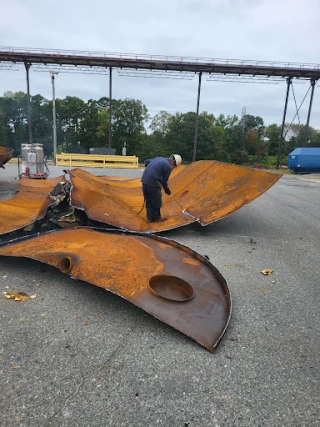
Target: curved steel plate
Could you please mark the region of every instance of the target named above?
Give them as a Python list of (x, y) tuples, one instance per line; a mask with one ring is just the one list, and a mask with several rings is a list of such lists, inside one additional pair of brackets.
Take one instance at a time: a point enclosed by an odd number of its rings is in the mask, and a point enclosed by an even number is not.
[(26, 226), (44, 217), (49, 206), (55, 202), (51, 196), (50, 198), (50, 193), (60, 181), (64, 181), (64, 176), (59, 176), (61, 177), (44, 180), (33, 180), (29, 178), (23, 178), (21, 179), (17, 188), (18, 193), (11, 199), (0, 202), (1, 219), (0, 222), (0, 234), (3, 234), (17, 230)]
[(268, 189), (279, 179), (281, 175), (246, 167), (212, 161), (198, 161), (186, 166), (175, 169), (169, 180), (169, 186), (173, 195), (163, 194), (162, 216), (168, 219), (164, 222), (151, 224), (147, 222), (145, 209), (141, 209), (143, 205), (143, 199), (140, 179), (127, 180), (95, 176), (80, 169), (70, 170), (70, 178), (72, 183), (71, 200), (72, 206), (84, 210), (89, 218), (124, 229), (141, 232), (157, 232), (171, 229), (198, 221), (202, 225), (206, 225), (225, 217), (256, 198)]
[(174, 241), (154, 236), (110, 230), (104, 232), (86, 228), (50, 232), (36, 237), (15, 241), (0, 247), (0, 255), (31, 258), (51, 265), (74, 278), (83, 280), (110, 291), (124, 298), (164, 322), (190, 337), (212, 352), (219, 343), (228, 325), (231, 313), (231, 299), (229, 290), (225, 280), (215, 267), (205, 258), (188, 248)]
[(12, 148), (0, 146), (0, 167), (2, 167), (13, 157), (13, 153), (14, 151)]

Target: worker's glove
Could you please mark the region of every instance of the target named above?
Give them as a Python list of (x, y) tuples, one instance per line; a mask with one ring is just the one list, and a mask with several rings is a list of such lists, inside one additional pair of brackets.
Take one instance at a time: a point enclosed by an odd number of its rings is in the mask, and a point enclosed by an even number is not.
[(167, 188), (166, 190), (165, 188), (165, 192), (167, 195), (171, 195), (171, 192), (169, 188)]

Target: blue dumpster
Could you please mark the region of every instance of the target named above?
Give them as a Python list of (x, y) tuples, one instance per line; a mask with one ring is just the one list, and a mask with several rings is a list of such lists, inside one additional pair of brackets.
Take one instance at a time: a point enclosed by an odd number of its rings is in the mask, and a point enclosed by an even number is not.
[(297, 148), (288, 155), (288, 168), (295, 173), (315, 173), (320, 172), (320, 148), (309, 148), (303, 147), (301, 148)]

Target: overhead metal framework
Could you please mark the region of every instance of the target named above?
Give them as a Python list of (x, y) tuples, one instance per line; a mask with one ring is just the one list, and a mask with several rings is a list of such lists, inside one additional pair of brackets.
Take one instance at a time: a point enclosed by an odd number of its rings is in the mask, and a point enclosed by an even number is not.
[[(55, 70), (61, 72), (73, 72), (105, 74), (109, 69), (109, 95), (111, 108), (112, 90), (112, 68), (118, 69), (118, 74), (130, 77), (176, 78), (192, 79), (195, 74), (199, 75), (196, 120), (195, 127), (197, 128), (199, 109), (199, 104), (201, 84), (201, 77), (204, 73), (208, 75), (208, 80), (231, 82), (271, 83), (276, 84), (281, 81), (287, 81), (289, 87), (293, 79), (310, 80), (312, 88), (310, 107), (308, 113), (307, 128), (309, 123), (315, 83), (320, 77), (320, 64), (289, 62), (244, 60), (236, 59), (204, 58), (152, 55), (96, 52), (71, 50), (62, 50), (27, 48), (0, 47), (0, 69), (16, 70), (13, 64), (24, 64), (27, 72), (28, 100), (30, 98), (29, 85), (29, 72), (30, 66), (37, 71)], [(194, 138), (193, 160), (195, 161), (197, 140), (197, 129)], [(283, 139), (283, 130), (279, 143), (279, 157), (281, 154), (281, 147)], [(110, 128), (109, 133), (109, 147), (111, 147), (112, 139), (112, 132)], [(284, 119), (286, 114), (288, 96), (286, 96)]]
[(153, 55), (77, 51), (65, 50), (33, 49), (5, 47), (0, 47), (0, 62), (4, 61), (16, 63), (20, 62), (32, 64), (50, 64), (84, 66), (94, 67), (98, 66), (103, 67), (157, 70), (169, 70), (201, 73), (237, 74), (267, 76), (272, 76), (320, 79), (320, 64), (307, 64), (283, 62), (230, 59), (182, 57)]

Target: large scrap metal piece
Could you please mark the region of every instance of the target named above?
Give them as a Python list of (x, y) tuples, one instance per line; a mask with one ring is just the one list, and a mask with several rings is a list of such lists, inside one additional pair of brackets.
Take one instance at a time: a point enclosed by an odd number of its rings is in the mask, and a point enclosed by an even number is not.
[(4, 165), (13, 157), (13, 153), (14, 151), (12, 148), (0, 146), (0, 167), (4, 168)]
[(47, 180), (34, 181), (27, 178), (23, 178), (21, 179), (17, 188), (17, 194), (11, 199), (0, 202), (1, 219), (0, 220), (0, 235), (14, 231), (27, 226), (44, 217), (49, 206), (55, 203), (55, 197), (50, 195), (59, 182), (65, 182), (64, 176), (60, 176), (60, 177)]
[(147, 233), (164, 231), (199, 221), (200, 225), (207, 225), (227, 216), (253, 200), (267, 190), (279, 179), (280, 175), (251, 168), (222, 163), (215, 161), (197, 161), (187, 166), (177, 168), (169, 179), (169, 186), (172, 193), (170, 197), (163, 192), (163, 199), (162, 216), (167, 218), (166, 222), (156, 223), (148, 223), (143, 205), (143, 199), (140, 179), (128, 180), (121, 180), (113, 178), (95, 176), (80, 169), (74, 169), (69, 172), (72, 185), (71, 198), (72, 206), (84, 210), (89, 218), (104, 223), (124, 229)]
[(229, 290), (225, 280), (214, 266), (205, 258), (188, 248), (174, 241), (152, 235), (124, 232), (117, 230), (96, 230), (82, 227), (78, 229), (51, 232), (35, 237), (14, 241), (0, 247), (0, 255), (31, 258), (51, 265), (74, 278), (83, 280), (110, 291), (122, 297), (193, 339), (210, 351), (214, 351), (221, 339), (228, 325), (231, 313), (231, 299)]

